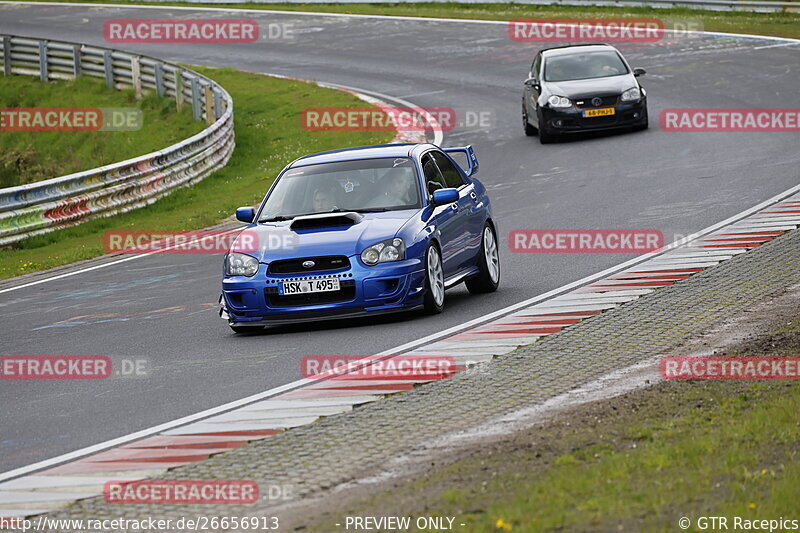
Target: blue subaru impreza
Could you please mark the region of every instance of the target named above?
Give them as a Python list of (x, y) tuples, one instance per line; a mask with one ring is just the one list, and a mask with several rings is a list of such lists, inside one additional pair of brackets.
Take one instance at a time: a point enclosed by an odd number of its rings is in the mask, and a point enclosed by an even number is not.
[[(443, 149), (431, 144), (388, 144), (324, 152), (299, 158), (281, 172), (258, 209), (247, 207), (237, 209), (235, 218), (248, 224), (225, 257), (220, 314), (235, 332), (247, 332), (267, 325), (333, 318), (364, 316), (419, 308), (433, 314), (443, 311), (446, 289), (464, 281), (472, 293), (492, 292), (498, 288), (500, 276), (497, 230), (485, 186), (475, 178), (479, 164), (471, 146)], [(465, 160), (466, 171), (451, 156)]]

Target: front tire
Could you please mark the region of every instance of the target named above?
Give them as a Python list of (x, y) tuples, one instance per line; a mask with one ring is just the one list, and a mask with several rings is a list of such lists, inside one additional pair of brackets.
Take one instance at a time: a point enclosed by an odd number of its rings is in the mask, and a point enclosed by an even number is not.
[(445, 292), (443, 270), (441, 255), (437, 246), (431, 242), (426, 250), (425, 257), (425, 269), (426, 271), (425, 284), (424, 309), (427, 314), (438, 314), (442, 312), (444, 307)]
[(496, 291), (499, 285), (500, 279), (500, 269), (499, 254), (495, 232), (491, 225), (487, 223), (483, 231), (480, 258), (478, 263), (479, 271), (478, 275), (466, 281), (467, 288), (472, 294), (488, 293)]
[(522, 114), (523, 128), (526, 136), (536, 136), (538, 132), (537, 128), (533, 127), (530, 123), (528, 119), (526, 107), (525, 103), (523, 98), (522, 110)]

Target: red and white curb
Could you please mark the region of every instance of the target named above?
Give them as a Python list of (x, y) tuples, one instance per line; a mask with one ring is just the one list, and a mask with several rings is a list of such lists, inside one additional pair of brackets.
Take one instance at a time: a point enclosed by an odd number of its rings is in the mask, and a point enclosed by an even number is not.
[(183, 425), (169, 428), (148, 436), (14, 479), (0, 483), (0, 518), (31, 516), (56, 510), (78, 500), (102, 495), (104, 482), (112, 480), (137, 480), (157, 477), (171, 468), (189, 464), (295, 427), (312, 423), (319, 418), (349, 411), (356, 405), (378, 400), (383, 396), (408, 390), (419, 384), (449, 377), (453, 374), (418, 371), (398, 378), (397, 373), (370, 372), (368, 377), (359, 371), (381, 360), (386, 368), (391, 359), (403, 356), (442, 356), (452, 358), (456, 371), (513, 351), (519, 346), (525, 345), (665, 286), (670, 286), (695, 274), (754, 248), (800, 226), (800, 192), (762, 208), (745, 217), (684, 243), (677, 243), (666, 251), (647, 255), (642, 261), (543, 301), (522, 307), (491, 321), (412, 350), (383, 356), (373, 356), (350, 363), (345, 369), (304, 379), (265, 399), (251, 402)]

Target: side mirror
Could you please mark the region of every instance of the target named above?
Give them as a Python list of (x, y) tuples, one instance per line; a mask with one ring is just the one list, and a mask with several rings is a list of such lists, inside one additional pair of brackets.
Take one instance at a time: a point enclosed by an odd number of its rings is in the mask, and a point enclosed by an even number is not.
[(434, 191), (433, 196), (433, 204), (437, 206), (442, 205), (450, 204), (458, 201), (459, 197), (458, 190), (454, 188), (447, 188)]
[(524, 84), (529, 87), (532, 87), (538, 91), (540, 90), (540, 86), (536, 79), (534, 78), (529, 78), (525, 80)]
[(638, 67), (633, 69), (633, 73), (635, 77), (638, 77), (646, 74), (646, 70)]
[(254, 208), (250, 207), (240, 207), (236, 209), (235, 216), (237, 220), (243, 222), (248, 223), (252, 223), (255, 217), (255, 212)]

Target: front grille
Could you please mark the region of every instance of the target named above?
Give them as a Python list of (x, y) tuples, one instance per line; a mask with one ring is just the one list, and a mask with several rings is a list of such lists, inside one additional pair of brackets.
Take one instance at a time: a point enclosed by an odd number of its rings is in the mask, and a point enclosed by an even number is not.
[(356, 294), (355, 281), (351, 279), (345, 280), (340, 278), (340, 290), (335, 291), (287, 295), (278, 295), (278, 287), (268, 287), (264, 290), (268, 305), (273, 308), (288, 307), (296, 307), (349, 301), (354, 299)]
[[(291, 274), (339, 270), (349, 268), (350, 262), (347, 256), (327, 256), (311, 257), (274, 261), (269, 264), (268, 271), (271, 274)], [(308, 261), (314, 262), (314, 266), (307, 268), (303, 266), (303, 263)]]
[(595, 97), (591, 97), (578, 98), (574, 99), (575, 105), (580, 109), (614, 106), (618, 103), (619, 95), (613, 95), (609, 96), (598, 97), (602, 101), (597, 105), (592, 102)]

